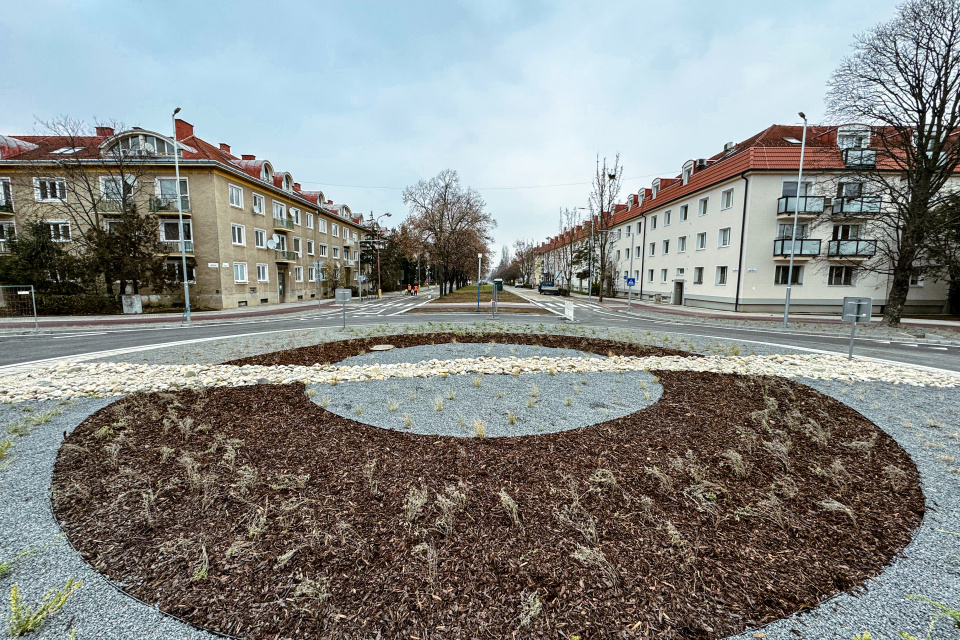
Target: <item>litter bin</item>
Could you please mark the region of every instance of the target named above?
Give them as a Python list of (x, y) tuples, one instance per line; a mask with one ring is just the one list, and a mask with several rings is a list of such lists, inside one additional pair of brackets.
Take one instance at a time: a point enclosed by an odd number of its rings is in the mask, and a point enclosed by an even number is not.
[(496, 279), (494, 280), (494, 284), (495, 286), (497, 291), (503, 291), (503, 280), (501, 279)]

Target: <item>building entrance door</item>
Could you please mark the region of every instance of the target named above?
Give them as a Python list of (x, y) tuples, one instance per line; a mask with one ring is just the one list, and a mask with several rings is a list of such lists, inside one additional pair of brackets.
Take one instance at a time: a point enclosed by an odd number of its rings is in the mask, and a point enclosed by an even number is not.
[(285, 302), (285, 276), (284, 267), (280, 266), (278, 269), (278, 302), (282, 303)]
[(672, 303), (675, 305), (683, 305), (683, 297), (684, 283), (681, 281), (676, 281), (674, 284), (674, 290)]

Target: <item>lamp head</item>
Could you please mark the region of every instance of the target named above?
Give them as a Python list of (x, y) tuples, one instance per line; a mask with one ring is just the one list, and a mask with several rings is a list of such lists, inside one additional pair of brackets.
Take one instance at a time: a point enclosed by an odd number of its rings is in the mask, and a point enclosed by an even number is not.
[(798, 115), (804, 120), (806, 120), (807, 119), (804, 113), (800, 111)]
[(180, 109), (182, 108), (178, 107), (174, 110), (173, 115), (175, 116), (182, 110)]

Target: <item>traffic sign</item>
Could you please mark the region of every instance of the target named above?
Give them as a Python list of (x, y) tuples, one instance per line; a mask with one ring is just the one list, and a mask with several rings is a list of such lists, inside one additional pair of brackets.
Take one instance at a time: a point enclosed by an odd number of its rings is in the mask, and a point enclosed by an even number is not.
[(636, 283), (636, 279), (634, 278), (627, 278), (626, 280), (628, 288), (629, 287), (634, 287)]

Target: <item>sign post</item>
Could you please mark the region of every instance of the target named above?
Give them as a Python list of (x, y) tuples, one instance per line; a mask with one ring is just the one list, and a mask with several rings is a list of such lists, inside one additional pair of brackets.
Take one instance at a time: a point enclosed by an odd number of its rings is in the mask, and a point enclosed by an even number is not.
[(351, 302), (352, 294), (352, 290), (347, 288), (339, 288), (335, 290), (335, 302), (342, 304), (343, 320), (342, 328), (345, 328), (345, 311), (347, 303)]
[(852, 359), (857, 322), (870, 322), (872, 314), (872, 299), (863, 297), (844, 297), (843, 302), (842, 321), (847, 321), (852, 323), (848, 355), (848, 360)]

